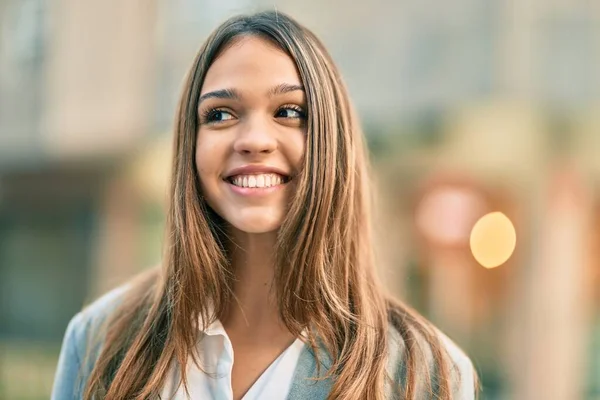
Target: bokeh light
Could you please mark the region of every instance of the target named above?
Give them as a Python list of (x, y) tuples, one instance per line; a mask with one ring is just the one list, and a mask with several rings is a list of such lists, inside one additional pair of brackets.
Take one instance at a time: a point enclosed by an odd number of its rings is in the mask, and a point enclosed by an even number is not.
[(416, 225), (426, 240), (438, 246), (459, 246), (466, 245), (470, 231), (478, 216), (482, 214), (485, 207), (485, 201), (478, 192), (471, 188), (448, 186), (441, 186), (433, 189), (423, 197), (416, 211)]
[(474, 226), (471, 232), (470, 241), (471, 252), (479, 264), (488, 269), (497, 267), (505, 263), (512, 255), (516, 246), (516, 232), (513, 224), (507, 216), (500, 212), (492, 212), (481, 217)]

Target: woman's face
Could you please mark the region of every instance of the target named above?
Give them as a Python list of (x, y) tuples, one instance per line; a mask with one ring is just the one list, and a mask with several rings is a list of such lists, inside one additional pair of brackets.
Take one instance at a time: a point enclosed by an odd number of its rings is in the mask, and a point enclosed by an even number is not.
[(195, 159), (203, 193), (210, 207), (236, 229), (249, 233), (263, 233), (277, 231), (285, 217), (289, 201), (293, 194), (296, 174), (301, 166), (305, 143), (306, 121), (306, 105), (305, 94), (294, 62), (289, 56), (264, 39), (249, 36), (239, 38), (216, 59), (207, 72), (201, 91), (199, 106), (199, 126)]

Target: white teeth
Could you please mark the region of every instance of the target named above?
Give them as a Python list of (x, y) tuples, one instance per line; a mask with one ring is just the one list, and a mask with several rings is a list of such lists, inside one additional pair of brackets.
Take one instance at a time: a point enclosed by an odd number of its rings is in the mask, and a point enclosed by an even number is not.
[(283, 182), (283, 177), (277, 174), (260, 174), (256, 175), (239, 175), (232, 178), (231, 181), (235, 186), (243, 187), (256, 188), (266, 188), (282, 184)]

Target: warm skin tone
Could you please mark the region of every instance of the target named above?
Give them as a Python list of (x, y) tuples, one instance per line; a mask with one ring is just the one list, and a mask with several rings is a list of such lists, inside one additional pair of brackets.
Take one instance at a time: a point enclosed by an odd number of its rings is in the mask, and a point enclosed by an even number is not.
[[(237, 299), (220, 318), (231, 340), (235, 356), (232, 376), (233, 398), (240, 399), (264, 371), (295, 339), (281, 322), (271, 288), (274, 273), (273, 257), (277, 231), (286, 215), (288, 201), (293, 194), (295, 182), (294, 177), (301, 165), (305, 144), (305, 96), (295, 64), (291, 58), (265, 40), (251, 36), (237, 39), (215, 61), (207, 72), (201, 92), (199, 108), (200, 123), (196, 152), (196, 162), (203, 193), (208, 203), (230, 226), (229, 233), (233, 240), (232, 265), (236, 278), (234, 293)], [(238, 167), (273, 167), (286, 182), (269, 188), (240, 189), (241, 181), (232, 182), (231, 175), (253, 177), (261, 181), (265, 175), (256, 170), (232, 171)], [(273, 179), (273, 184), (280, 182)]]

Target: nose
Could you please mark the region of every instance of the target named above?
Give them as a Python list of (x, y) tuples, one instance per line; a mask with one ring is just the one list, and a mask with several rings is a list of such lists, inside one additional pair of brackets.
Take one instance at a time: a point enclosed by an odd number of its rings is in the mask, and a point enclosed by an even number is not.
[(275, 136), (274, 128), (269, 126), (268, 122), (258, 117), (250, 118), (240, 126), (240, 129), (234, 143), (234, 150), (238, 153), (247, 155), (260, 153), (267, 154), (271, 153), (277, 149), (277, 140)]

